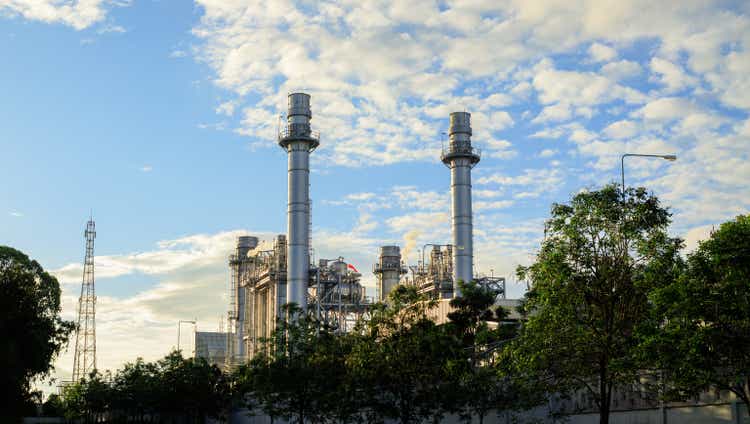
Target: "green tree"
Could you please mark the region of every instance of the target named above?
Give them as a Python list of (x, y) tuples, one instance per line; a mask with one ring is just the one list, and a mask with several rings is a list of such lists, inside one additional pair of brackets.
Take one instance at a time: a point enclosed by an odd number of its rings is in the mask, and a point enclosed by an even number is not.
[(63, 393), (66, 418), (71, 419), (79, 420), (85, 423), (95, 423), (100, 421), (105, 418), (110, 409), (112, 401), (112, 391), (109, 382), (109, 376), (105, 377), (95, 370), (85, 378), (66, 387)]
[(228, 388), (227, 379), (217, 367), (209, 364), (203, 359), (183, 358), (179, 351), (174, 351), (155, 363), (146, 363), (140, 358), (134, 363), (127, 364), (112, 377), (109, 373), (103, 376), (95, 371), (79, 382), (65, 387), (63, 404), (66, 418), (84, 422), (158, 422), (203, 423), (206, 417), (224, 418), (228, 405)]
[(421, 297), (414, 286), (397, 286), (389, 295), (389, 301), (374, 308), (368, 321), (360, 323), (347, 364), (354, 381), (358, 382), (358, 391), (364, 400), (363, 410), (372, 419), (395, 419), (402, 423), (409, 423), (429, 419), (437, 422), (444, 413), (456, 409), (455, 398), (450, 395), (456, 392), (451, 378), (457, 374), (453, 369), (463, 359), (460, 342), (442, 326), (438, 326), (426, 316), (428, 309), (434, 306), (434, 301), (428, 301)]
[(0, 337), (0, 359), (3, 369), (0, 373), (0, 386), (5, 389), (4, 404), (0, 416), (11, 422), (20, 420), (23, 406), (28, 403), (30, 386), (33, 379), (48, 376), (54, 359), (67, 343), (68, 338), (74, 327), (74, 323), (60, 319), (60, 286), (55, 278), (43, 270), (40, 264), (21, 252), (10, 247), (0, 246)]
[(42, 415), (48, 417), (63, 417), (65, 413), (65, 409), (63, 399), (57, 394), (52, 393), (42, 405)]
[(666, 285), (678, 276), (680, 269), (679, 251), (682, 242), (666, 234), (671, 215), (653, 195), (649, 195), (644, 188), (630, 189), (624, 194), (613, 184), (596, 191), (586, 191), (575, 195), (569, 204), (553, 204), (551, 215), (545, 226), (545, 236), (535, 262), (528, 267), (519, 267), (517, 276), (530, 282), (532, 286), (526, 296), (525, 310), (530, 313), (518, 340), (514, 341), (512, 360), (519, 372), (547, 393), (571, 393), (582, 390), (589, 393), (600, 413), (600, 423), (608, 424), (613, 389), (619, 385), (638, 382), (639, 367), (637, 360), (638, 330), (651, 324), (648, 294), (654, 289)]
[(144, 362), (142, 358), (138, 358), (134, 363), (127, 363), (116, 373), (112, 383), (113, 397), (112, 408), (118, 416), (129, 417), (131, 421), (143, 422), (146, 416), (151, 416), (157, 414), (159, 410), (158, 400), (160, 396), (159, 389), (161, 388), (159, 371), (156, 364)]
[(191, 422), (202, 422), (206, 416), (217, 418), (224, 416), (229, 398), (229, 388), (227, 380), (219, 368), (210, 364), (203, 358), (183, 358), (179, 350), (175, 350), (157, 362), (158, 372), (158, 382), (157, 395), (159, 416), (172, 418), (185, 417)]
[(677, 281), (655, 292), (651, 298), (657, 308), (657, 320), (665, 324), (644, 340), (645, 350), (658, 368), (665, 371), (666, 397), (670, 399), (684, 399), (710, 387), (731, 391), (750, 409), (750, 216), (744, 215), (723, 224), (688, 257), (686, 270)]
[(271, 338), (265, 341), (263, 348), (249, 363), (239, 371), (237, 387), (246, 395), (250, 403), (249, 407), (257, 406), (270, 417), (281, 417), (296, 423), (319, 422), (333, 416), (345, 423), (357, 411), (345, 408), (351, 395), (343, 392), (346, 385), (345, 351), (342, 351), (342, 338), (335, 335), (325, 326), (309, 315), (305, 314), (293, 303), (284, 306), (285, 318), (279, 319)]
[(463, 420), (471, 422), (476, 416), (481, 424), (490, 411), (510, 408), (518, 402), (517, 390), (512, 385), (512, 380), (498, 371), (494, 363), (498, 350), (515, 337), (517, 332), (517, 325), (502, 325), (508, 313), (501, 307), (495, 307), (496, 298), (503, 292), (497, 289), (481, 285), (475, 281), (467, 283), (458, 281), (462, 296), (450, 300), (453, 311), (448, 314), (450, 322), (445, 326), (457, 336), (465, 360), (456, 362), (457, 366), (452, 369), (458, 373), (455, 377), (458, 383), (452, 395), (458, 404), (458, 409)]

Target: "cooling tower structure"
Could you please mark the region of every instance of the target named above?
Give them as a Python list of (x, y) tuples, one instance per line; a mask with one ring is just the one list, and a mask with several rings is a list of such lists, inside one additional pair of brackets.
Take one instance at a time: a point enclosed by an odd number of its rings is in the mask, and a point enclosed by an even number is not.
[(378, 261), (373, 267), (373, 272), (377, 277), (377, 300), (384, 301), (393, 288), (399, 284), (402, 275), (408, 272), (401, 262), (401, 254), (399, 246), (381, 246)]
[(471, 177), (471, 170), (480, 160), (480, 152), (471, 146), (471, 138), (472, 132), (469, 112), (454, 112), (450, 115), (449, 144), (442, 149), (441, 160), (451, 171), (451, 199), (452, 221), (453, 251), (453, 296), (457, 298), (460, 294), (457, 284), (459, 280), (472, 281), (473, 255)]
[(307, 291), (309, 276), (310, 253), (309, 248), (310, 212), (309, 189), (309, 155), (319, 144), (319, 136), (311, 131), (310, 122), (311, 118), (310, 95), (303, 93), (293, 93), (288, 96), (287, 126), (279, 135), (278, 144), (288, 152), (288, 191), (287, 224), (288, 251), (287, 258), (287, 302), (294, 302), (305, 311), (307, 304)]

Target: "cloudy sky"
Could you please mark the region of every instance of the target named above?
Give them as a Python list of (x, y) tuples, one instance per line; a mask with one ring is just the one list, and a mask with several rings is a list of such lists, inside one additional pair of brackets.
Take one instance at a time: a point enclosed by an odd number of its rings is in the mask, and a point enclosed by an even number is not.
[[(672, 232), (693, 244), (714, 225), (750, 209), (750, 119), (750, 3), (713, 1), (429, 1), (259, 2), (232, 0), (165, 1), (91, 0), (0, 0), (0, 179), (0, 242), (23, 250), (57, 275), (63, 284), (64, 317), (72, 319), (80, 284), (85, 222), (92, 210), (97, 223), (98, 366), (113, 369), (139, 356), (155, 360), (177, 343), (177, 320), (197, 318), (199, 330), (216, 330), (226, 309), (227, 259), (237, 235), (249, 233), (267, 240), (285, 230), (286, 160), (274, 137), (288, 91), (303, 90), (312, 95), (313, 126), (321, 132), (321, 146), (312, 155), (313, 238), (318, 257), (343, 256), (364, 272), (367, 285), (375, 282), (369, 271), (379, 244), (399, 243), (413, 263), (423, 243), (449, 241), (449, 172), (438, 160), (449, 111), (471, 111), (475, 145), (482, 150), (482, 160), (474, 170), (476, 264), (481, 272), (510, 277), (516, 265), (532, 259), (551, 203), (567, 200), (576, 191), (620, 180), (619, 154), (627, 153), (677, 154), (677, 162), (632, 158), (627, 160), (627, 183), (647, 186), (674, 211)], [(57, 376), (67, 377), (72, 367), (72, 348), (57, 362)], [(524, 286), (510, 279), (509, 295), (520, 296)]]

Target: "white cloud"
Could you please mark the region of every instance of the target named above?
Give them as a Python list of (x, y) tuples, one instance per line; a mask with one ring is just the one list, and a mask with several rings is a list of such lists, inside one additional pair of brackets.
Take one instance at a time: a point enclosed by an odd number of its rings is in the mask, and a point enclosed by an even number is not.
[(513, 197), (522, 198), (537, 197), (543, 193), (552, 191), (559, 187), (563, 180), (563, 173), (557, 168), (546, 168), (542, 169), (525, 169), (522, 174), (514, 176), (509, 176), (501, 174), (494, 174), (477, 179), (477, 185), (497, 185), (501, 187), (509, 186), (521, 188), (520, 193), (526, 193)]
[[(703, 2), (689, 2), (676, 9), (665, 2), (606, 2), (587, 0), (571, 6), (532, 1), (504, 3), (483, 2), (457, 5), (431, 3), (383, 5), (373, 0), (344, 4), (321, 2), (303, 8), (284, 2), (263, 8), (243, 1), (221, 2), (198, 0), (203, 16), (193, 32), (202, 41), (196, 47), (196, 57), (212, 68), (216, 84), (241, 100), (236, 107), (256, 110), (251, 119), (243, 119), (237, 132), (255, 138), (255, 145), (272, 147), (273, 132), (258, 131), (259, 126), (275, 126), (275, 115), (284, 110), (285, 92), (302, 87), (313, 95), (314, 112), (313, 125), (321, 129), (325, 141), (318, 150), (319, 160), (343, 166), (378, 166), (407, 161), (434, 160), (438, 153), (431, 143), (446, 126), (449, 111), (465, 109), (477, 117), (474, 130), (478, 140), (490, 139), (492, 132), (506, 129), (515, 123), (503, 108), (530, 98), (533, 90), (542, 105), (535, 122), (557, 122), (597, 116), (604, 105), (611, 111), (614, 104), (641, 105), (649, 100), (647, 95), (622, 83), (641, 73), (641, 64), (628, 60), (618, 60), (615, 48), (643, 40), (657, 40), (659, 57), (672, 62), (683, 51), (689, 74), (706, 73), (705, 79), (727, 104), (748, 105), (741, 95), (748, 80), (740, 46), (722, 56), (720, 46), (737, 46), (748, 27), (747, 19), (737, 12)], [(547, 57), (583, 47), (603, 65), (598, 73), (558, 69)]]
[(666, 92), (673, 92), (694, 86), (698, 82), (696, 78), (690, 76), (679, 66), (671, 62), (657, 57), (651, 58), (650, 67), (652, 72), (659, 75), (653, 79), (665, 86)]
[(624, 139), (629, 138), (637, 134), (638, 130), (638, 126), (635, 122), (627, 120), (621, 120), (613, 123), (607, 126), (602, 132), (608, 137), (616, 139)]
[(505, 140), (500, 140), (490, 139), (483, 143), (487, 146), (485, 150), (484, 155), (492, 158), (503, 159), (509, 159), (517, 156), (518, 152), (512, 149), (512, 145), (509, 141)]
[(583, 72), (555, 69), (550, 60), (545, 60), (536, 65), (537, 72), (533, 79), (533, 84), (538, 93), (540, 102), (544, 104), (563, 103), (580, 106), (590, 106), (617, 100), (627, 103), (641, 103), (645, 101), (645, 95), (632, 88), (623, 86), (604, 76), (590, 72)]
[(111, 24), (106, 24), (97, 30), (97, 33), (101, 34), (114, 33), (118, 33), (122, 34), (127, 32), (127, 30), (123, 27), (119, 25)]
[(647, 121), (664, 122), (673, 121), (684, 117), (693, 112), (699, 110), (696, 106), (688, 100), (680, 97), (663, 97), (649, 102), (644, 106), (631, 114), (632, 116), (642, 118)]
[(152, 171), (153, 169), (154, 168), (150, 165), (143, 165), (145, 166), (141, 167), (141, 171), (147, 173)]
[(685, 251), (690, 252), (696, 249), (701, 241), (703, 241), (709, 238), (712, 232), (716, 227), (714, 224), (699, 226), (692, 228), (684, 234), (685, 246)]
[(375, 197), (375, 193), (369, 192), (362, 192), (358, 193), (353, 193), (346, 195), (346, 199), (354, 200), (356, 201), (369, 200)]
[(10, 216), (17, 217), (23, 217), (24, 215), (24, 214), (18, 211), (10, 211), (9, 214)]
[(544, 158), (546, 158), (554, 156), (560, 152), (556, 149), (544, 149), (539, 153), (539, 157)]
[(386, 222), (393, 231), (400, 232), (405, 232), (409, 230), (416, 229), (426, 232), (440, 226), (447, 228), (449, 224), (449, 213), (442, 211), (444, 212), (418, 212), (389, 218)]
[(489, 210), (504, 209), (509, 207), (514, 204), (514, 200), (500, 200), (496, 201), (474, 201), (473, 208), (477, 212)]
[(493, 198), (501, 196), (504, 193), (500, 190), (496, 189), (473, 189), (472, 191), (472, 195), (477, 198)]
[(604, 45), (600, 43), (594, 43), (589, 47), (588, 52), (591, 59), (595, 62), (607, 62), (617, 57), (617, 51), (613, 48), (609, 46)]
[[(157, 243), (156, 249), (126, 254), (95, 256), (95, 267), (99, 293), (97, 297), (97, 351), (98, 367), (103, 370), (119, 368), (123, 363), (141, 357), (147, 360), (154, 360), (166, 354), (176, 343), (176, 322), (180, 319), (198, 319), (198, 329), (215, 331), (219, 316), (223, 316), (228, 307), (226, 288), (229, 276), (225, 260), (235, 246), (237, 236), (248, 233), (244, 231), (233, 231), (215, 234), (199, 234)], [(74, 320), (80, 287), (81, 263), (72, 263), (51, 272), (61, 281), (63, 318)], [(147, 275), (154, 283), (143, 290), (123, 296), (102, 295), (101, 291), (118, 283), (117, 277), (127, 275), (135, 279), (140, 275)], [(68, 380), (72, 367), (73, 346), (69, 346), (68, 351), (56, 361), (56, 376)], [(185, 331), (184, 348), (189, 346), (190, 332)], [(262, 238), (271, 239), (271, 233), (254, 233)]]
[(413, 186), (397, 186), (392, 189), (391, 195), (402, 209), (407, 210), (447, 210), (449, 207), (449, 195), (447, 192), (425, 191)]
[(538, 123), (564, 121), (569, 120), (572, 116), (572, 112), (569, 104), (565, 103), (556, 103), (556, 104), (549, 106), (544, 107), (540, 113), (531, 122)]
[(557, 139), (563, 136), (566, 132), (566, 128), (562, 126), (556, 127), (549, 127), (539, 131), (529, 136), (532, 138), (551, 139)]
[(562, 175), (559, 169), (526, 169), (522, 174), (514, 176), (508, 176), (501, 174), (494, 174), (486, 177), (482, 177), (477, 180), (477, 184), (487, 185), (488, 184), (496, 184), (502, 186), (527, 186), (539, 184), (540, 185), (554, 185), (559, 184), (562, 180)]
[(631, 78), (640, 75), (642, 71), (641, 66), (636, 62), (624, 60), (608, 63), (601, 68), (601, 72), (608, 77), (614, 80), (619, 80)]
[[(0, 13), (4, 12), (13, 15), (21, 16), (26, 19), (48, 23), (57, 23), (66, 25), (78, 30), (83, 30), (97, 23), (104, 21), (107, 15), (106, 5), (109, 4), (104, 0), (2, 0), (0, 4)], [(105, 32), (124, 32), (124, 28), (114, 25), (107, 25), (100, 31)]]

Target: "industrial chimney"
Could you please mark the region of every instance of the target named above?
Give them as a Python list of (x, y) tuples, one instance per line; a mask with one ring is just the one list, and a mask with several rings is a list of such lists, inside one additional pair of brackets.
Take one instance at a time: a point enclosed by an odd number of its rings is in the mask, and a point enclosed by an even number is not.
[(288, 152), (288, 167), (287, 252), (287, 303), (294, 302), (305, 311), (308, 281), (309, 259), (309, 230), (310, 226), (309, 217), (309, 155), (319, 144), (319, 137), (311, 131), (310, 122), (311, 118), (310, 95), (303, 93), (293, 93), (288, 96), (287, 126), (279, 135), (278, 144)]
[(480, 160), (479, 152), (471, 146), (471, 139), (472, 131), (470, 121), (470, 113), (464, 112), (452, 112), (450, 116), (449, 141), (448, 146), (443, 148), (441, 158), (443, 162), (451, 171), (452, 232), (453, 236), (453, 296), (457, 298), (460, 294), (457, 284), (458, 280), (469, 281), (473, 279), (472, 271), (473, 265), (472, 214), (471, 183), (471, 170)]
[(399, 284), (401, 276), (406, 273), (406, 269), (402, 266), (401, 259), (400, 246), (381, 246), (380, 249), (379, 261), (373, 266), (373, 271), (377, 276), (378, 280), (377, 287), (379, 301), (385, 301), (392, 289)]

